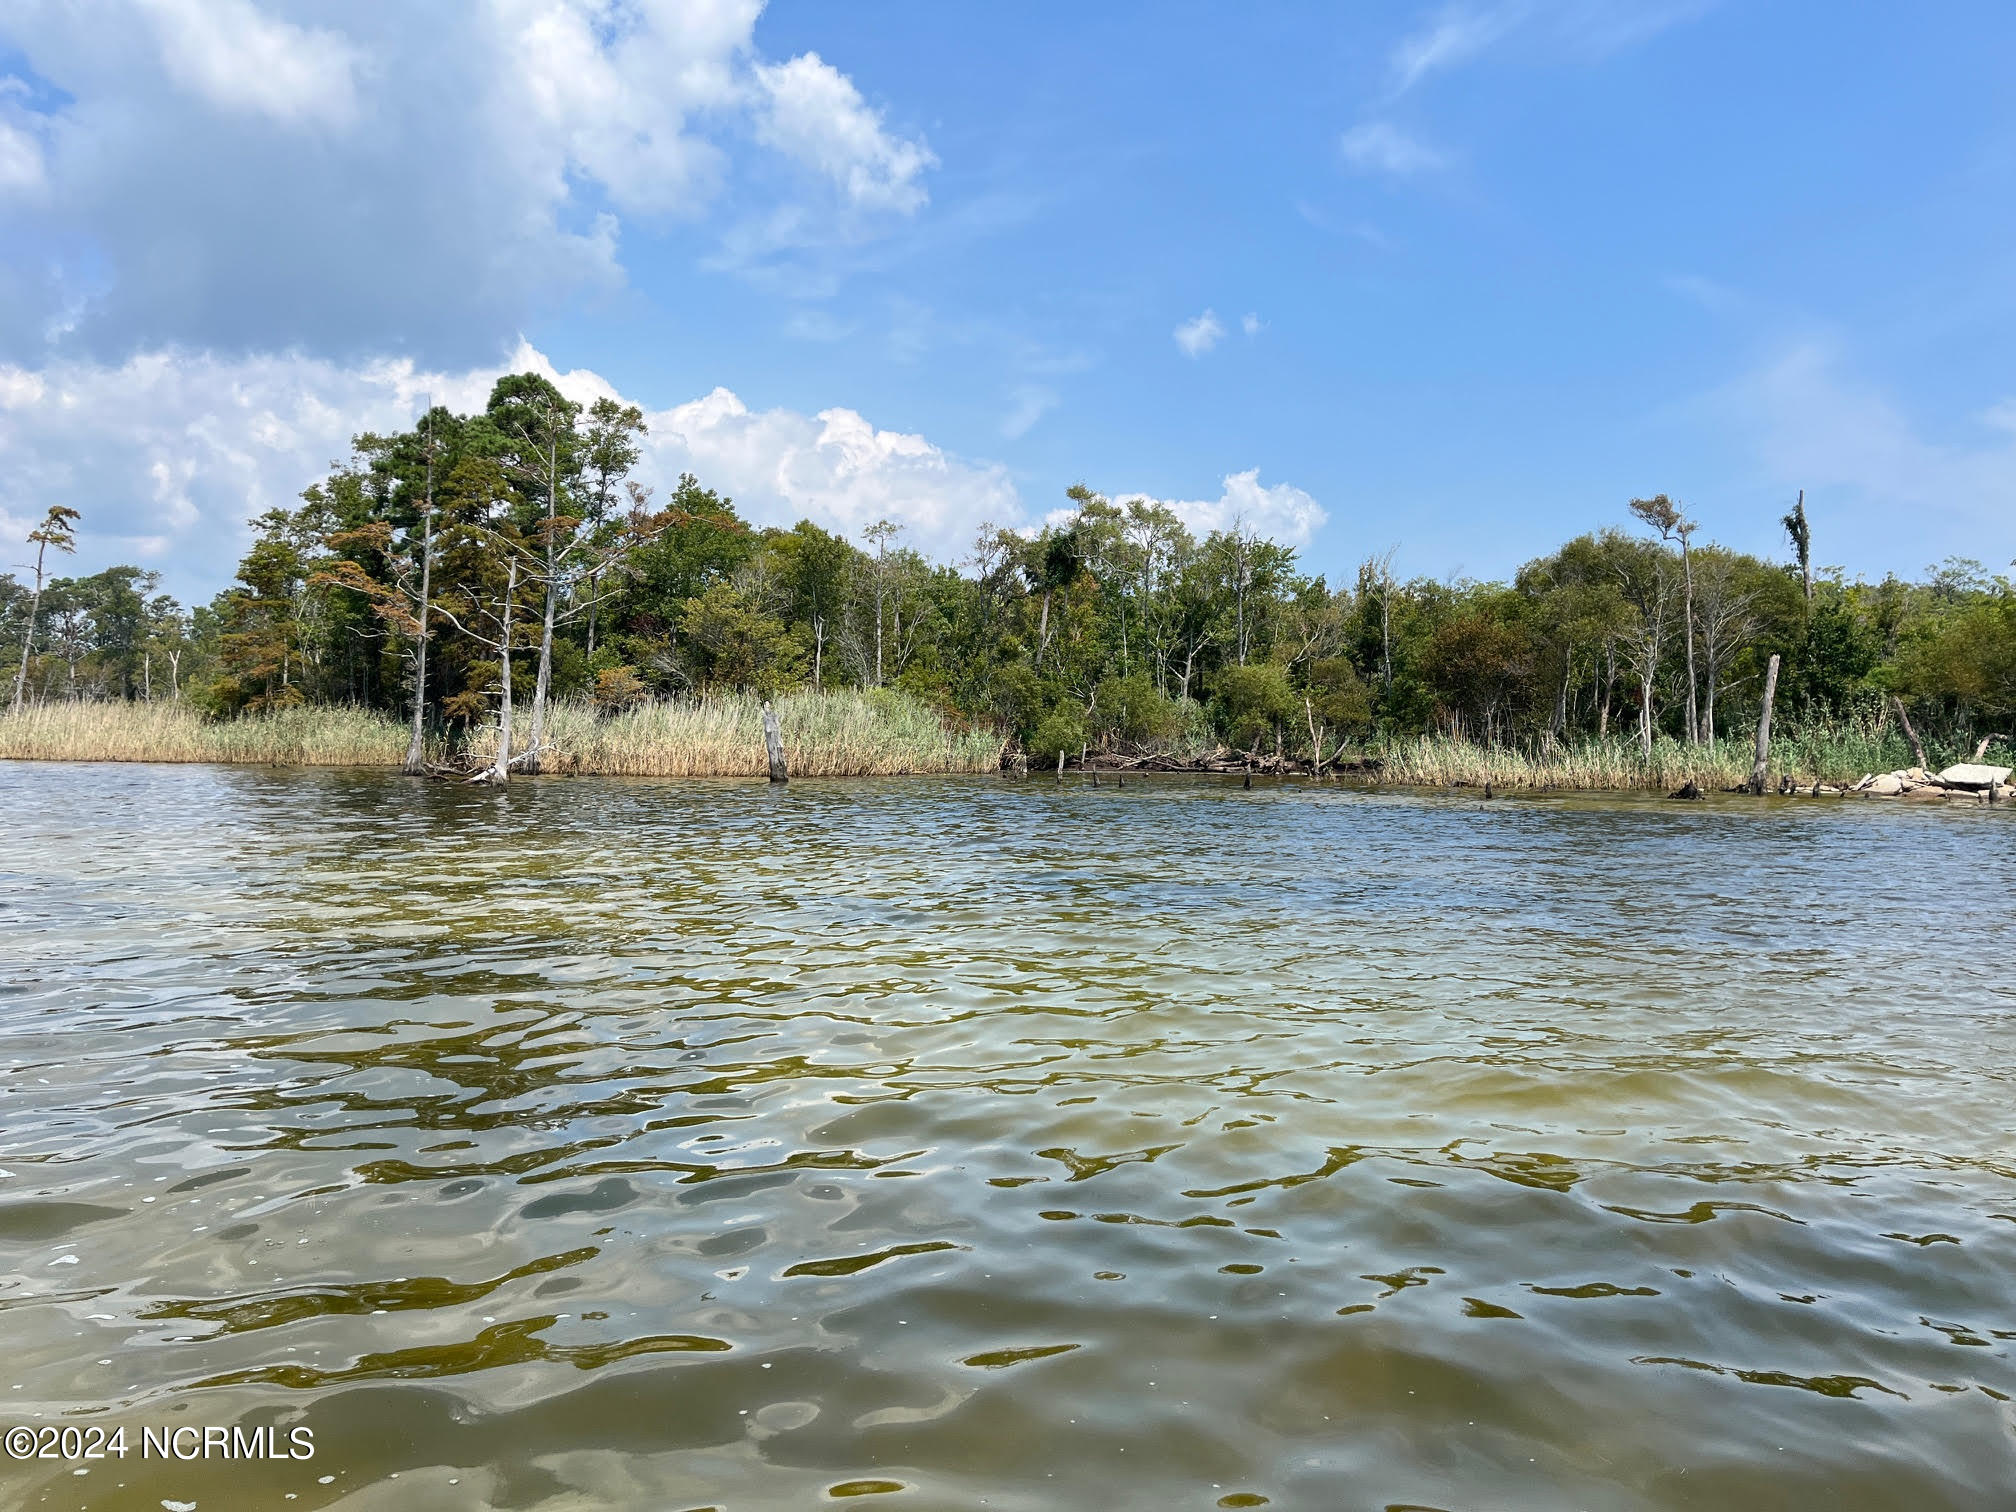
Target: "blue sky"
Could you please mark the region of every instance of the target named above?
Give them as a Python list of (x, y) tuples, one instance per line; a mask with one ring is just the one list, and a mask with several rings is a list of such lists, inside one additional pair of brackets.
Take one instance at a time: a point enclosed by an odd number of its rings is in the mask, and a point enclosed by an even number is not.
[(1989, 4), (1915, 8), (1538, 0), (1446, 6), (930, 6), (507, 0), (467, 8), (233, 0), (22, 0), (0, 7), (0, 507), (9, 535), (59, 499), (86, 511), (83, 567), (140, 559), (193, 599), (224, 585), (252, 512), (291, 499), (362, 427), (398, 423), (429, 392), (470, 404), (510, 361), (546, 363), (579, 393), (618, 392), (652, 413), (651, 482), (689, 467), (767, 521), (811, 515), (848, 531), (886, 513), (939, 556), (956, 557), (981, 522), (1038, 523), (1072, 482), (1175, 501), (1201, 527), (1241, 512), (1332, 575), (1389, 548), (1404, 572), (1495, 577), (1654, 490), (1683, 498), (1711, 538), (1777, 554), (1777, 518), (1804, 487), (1821, 561), (1876, 576), (1962, 553), (2002, 569), (2016, 550), (2016, 10)]

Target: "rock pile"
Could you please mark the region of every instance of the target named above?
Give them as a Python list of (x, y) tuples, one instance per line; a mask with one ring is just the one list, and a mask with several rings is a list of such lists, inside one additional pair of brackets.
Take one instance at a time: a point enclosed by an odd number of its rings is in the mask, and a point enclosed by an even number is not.
[(1931, 798), (1970, 797), (1992, 801), (2016, 800), (2016, 788), (2010, 785), (2012, 768), (1961, 762), (1932, 775), (1919, 766), (1880, 774), (1866, 775), (1848, 791), (1869, 796)]

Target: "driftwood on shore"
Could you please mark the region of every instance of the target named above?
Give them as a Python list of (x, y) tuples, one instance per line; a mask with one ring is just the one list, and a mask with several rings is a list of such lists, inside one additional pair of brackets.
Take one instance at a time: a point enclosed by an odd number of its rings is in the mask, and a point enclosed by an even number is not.
[[(1094, 773), (1109, 772), (1145, 772), (1277, 776), (1300, 775), (1377, 774), (1384, 764), (1377, 756), (1341, 761), (1331, 758), (1319, 764), (1306, 759), (1283, 755), (1250, 756), (1221, 746), (1206, 755), (1181, 756), (1165, 752), (1090, 752), (1068, 763), (1060, 752), (1058, 775), (1067, 768)], [(1027, 757), (1011, 751), (1003, 754), (1003, 770), (1026, 771)]]

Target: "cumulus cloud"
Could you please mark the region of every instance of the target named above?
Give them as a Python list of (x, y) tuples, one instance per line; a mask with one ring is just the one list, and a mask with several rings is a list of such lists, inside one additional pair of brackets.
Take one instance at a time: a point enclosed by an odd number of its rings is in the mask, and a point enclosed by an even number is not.
[(1181, 350), (1188, 356), (1194, 359), (1210, 351), (1224, 336), (1225, 328), (1212, 310), (1208, 308), (1199, 315), (1178, 325), (1173, 332), (1174, 339)]
[(877, 519), (890, 519), (906, 528), (908, 543), (947, 559), (964, 553), (981, 522), (1014, 525), (1021, 517), (1020, 501), (1004, 468), (959, 460), (919, 435), (878, 429), (853, 409), (830, 408), (810, 417), (787, 409), (752, 411), (729, 390), (718, 388), (702, 398), (646, 417), (652, 427), (646, 453), (664, 479), (688, 469), (733, 499), (746, 516), (759, 523), (785, 525), (804, 517), (851, 538)]
[(1264, 327), (1264, 323), (1256, 312), (1248, 312), (1242, 319), (1241, 325), (1244, 332), (1248, 337), (1257, 336)]
[(1443, 167), (1448, 162), (1444, 154), (1411, 137), (1389, 122), (1373, 120), (1346, 131), (1340, 139), (1339, 148), (1346, 162), (1355, 169), (1397, 176), (1406, 176)]
[(226, 111), (257, 115), (285, 125), (316, 123), (335, 126), (347, 125), (356, 112), (355, 72), (360, 54), (342, 34), (324, 29), (308, 29), (264, 15), (248, 0), (136, 0), (137, 8), (152, 25), (167, 73), (177, 84)]
[(40, 144), (24, 129), (0, 117), (0, 195), (10, 191), (24, 191), (40, 187), (43, 181), (43, 162)]
[(246, 350), (298, 347), (354, 361), (388, 351), (453, 365), (492, 360), (541, 305), (621, 284), (624, 230), (719, 210), (727, 222), (784, 216), (799, 247), (820, 245), (820, 226), (843, 221), (850, 242), (924, 205), (929, 150), (891, 129), (844, 75), (814, 54), (772, 63), (755, 44), (761, 0), (498, 0), (455, 8), (356, 0), (334, 8), (304, 0), (67, 0), (6, 7), (0, 39), (24, 76), (0, 87), (0, 193), (11, 191), (9, 248), (0, 252), (0, 359), (39, 364), (57, 349), (105, 362), (166, 345)]
[[(269, 508), (293, 506), (300, 491), (348, 453), (354, 432), (405, 428), (432, 401), (464, 412), (481, 408), (496, 377), (511, 371), (541, 372), (577, 402), (623, 395), (592, 369), (561, 370), (523, 341), (507, 363), (451, 371), (425, 370), (406, 358), (347, 365), (298, 355), (243, 358), (157, 349), (111, 365), (70, 359), (37, 371), (0, 363), (0, 524), (14, 539), (54, 500), (83, 510), (78, 567), (86, 572), (124, 560), (163, 571), (171, 592), (200, 602), (225, 585), (251, 536), (246, 523)], [(719, 387), (698, 400), (645, 414), (649, 427), (638, 479), (663, 491), (690, 470), (760, 524), (789, 524), (804, 516), (851, 537), (879, 517), (905, 525), (912, 543), (949, 559), (963, 553), (982, 520), (1012, 525), (1023, 517), (1014, 485), (1001, 466), (964, 461), (918, 435), (881, 429), (853, 409), (831, 408), (809, 416), (789, 409), (752, 410), (734, 393)]]
[(1308, 492), (1289, 484), (1261, 485), (1257, 468), (1226, 476), (1220, 497), (1215, 500), (1158, 500), (1149, 495), (1134, 493), (1118, 495), (1118, 503), (1136, 500), (1167, 505), (1196, 535), (1230, 529), (1237, 525), (1284, 544), (1307, 545), (1328, 519), (1327, 513)]
[(937, 161), (924, 145), (893, 137), (885, 130), (882, 115), (869, 107), (851, 81), (812, 52), (780, 64), (758, 66), (755, 75), (767, 98), (756, 114), (758, 139), (830, 179), (852, 206), (910, 212), (922, 207), (927, 198), (920, 176)]

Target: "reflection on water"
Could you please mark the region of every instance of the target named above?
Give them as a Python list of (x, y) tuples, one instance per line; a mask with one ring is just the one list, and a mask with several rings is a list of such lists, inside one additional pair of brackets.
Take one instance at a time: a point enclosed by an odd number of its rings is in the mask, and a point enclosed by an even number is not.
[(2016, 835), (2002, 812), (1805, 803), (1454, 799), (1173, 781), (1102, 787), (954, 779), (857, 783), (539, 782), (489, 794), (365, 773), (8, 765), (0, 776), (11, 831), (0, 868), (0, 1423), (312, 1427), (313, 1461), (0, 1465), (9, 1501), (33, 1507), (760, 1508), (845, 1504), (954, 1508), (1979, 1508), (2016, 1487), (2016, 1165), (2011, 1165)]

